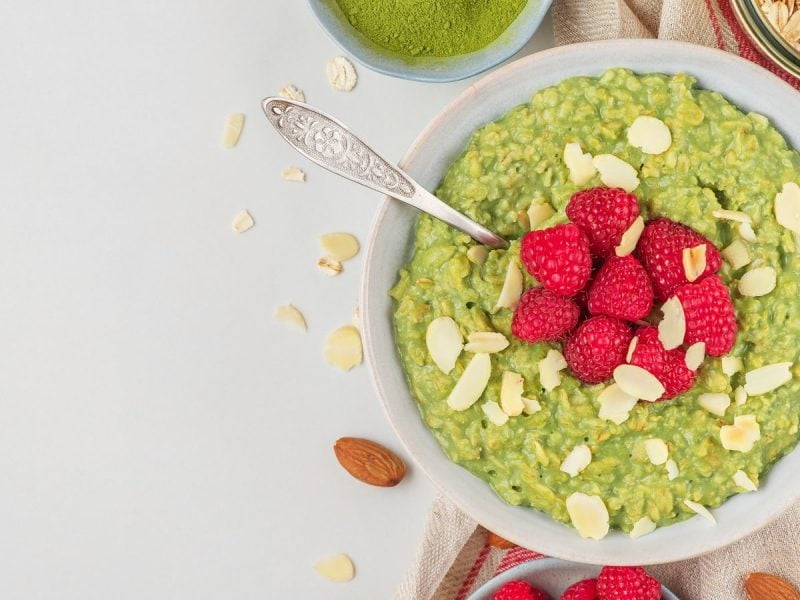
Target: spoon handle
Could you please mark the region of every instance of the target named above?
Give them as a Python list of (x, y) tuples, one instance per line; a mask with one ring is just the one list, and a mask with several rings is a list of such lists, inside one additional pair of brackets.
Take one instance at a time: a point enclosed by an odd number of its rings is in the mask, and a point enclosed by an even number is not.
[(470, 219), (437, 198), (412, 179), (409, 175), (383, 158), (339, 121), (301, 102), (280, 98), (271, 97), (263, 100), (262, 105), (268, 119), (282, 137), (300, 153), (319, 165), (334, 173), (377, 191), (407, 203), (443, 221), (467, 234), (477, 241), (491, 248), (507, 248), (509, 243), (488, 229)]

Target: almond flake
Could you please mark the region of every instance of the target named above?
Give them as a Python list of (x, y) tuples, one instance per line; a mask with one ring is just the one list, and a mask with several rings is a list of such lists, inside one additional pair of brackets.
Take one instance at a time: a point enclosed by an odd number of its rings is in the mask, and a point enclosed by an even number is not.
[(754, 443), (760, 439), (760, 427), (756, 421), (754, 415), (742, 415), (734, 418), (734, 424), (720, 427), (720, 440), (722, 445), (726, 450), (744, 452), (749, 452), (753, 447)]
[(341, 56), (337, 56), (328, 62), (326, 68), (327, 77), (329, 82), (334, 89), (340, 91), (351, 91), (355, 86), (357, 82), (357, 74), (354, 66), (349, 60)]
[(796, 233), (800, 234), (800, 186), (793, 182), (783, 184), (782, 191), (775, 196), (774, 203), (774, 209), (777, 221), (782, 226)]
[(336, 233), (331, 233), (320, 236), (319, 241), (321, 247), (327, 256), (337, 261), (345, 261), (350, 259), (358, 254), (360, 247), (357, 238), (351, 234), (338, 232)]
[(583, 153), (581, 146), (577, 143), (566, 143), (563, 156), (564, 161), (569, 171), (570, 180), (577, 186), (583, 185), (593, 178), (597, 171), (596, 167), (593, 163), (592, 155), (588, 153)]
[(363, 358), (361, 338), (358, 329), (351, 325), (345, 325), (333, 331), (326, 340), (324, 348), (324, 357), (327, 362), (345, 371), (348, 371), (361, 363)]
[(777, 277), (776, 272), (771, 266), (754, 268), (745, 273), (740, 280), (738, 286), (739, 291), (743, 296), (758, 297), (768, 294), (775, 289)]
[(689, 282), (693, 282), (703, 274), (706, 268), (706, 254), (707, 246), (704, 244), (700, 244), (690, 248), (684, 248), (682, 255), (682, 261), (686, 278)]
[(608, 386), (602, 391), (598, 397), (600, 408), (598, 415), (601, 419), (609, 420), (619, 425), (628, 419), (629, 413), (638, 402), (637, 398), (626, 393), (622, 389), (618, 384), (615, 383)]
[(684, 504), (692, 511), (708, 520), (714, 524), (716, 524), (716, 520), (707, 508), (700, 504), (696, 502), (686, 499), (688, 500), (684, 500)]
[(632, 539), (637, 539), (646, 535), (652, 532), (656, 529), (656, 524), (652, 520), (647, 517), (641, 517), (634, 525), (629, 534)]
[(255, 224), (253, 218), (247, 210), (243, 210), (235, 216), (232, 223), (232, 227), (235, 232), (240, 234), (245, 232), (252, 228)]
[(685, 363), (688, 369), (696, 372), (703, 362), (705, 358), (705, 342), (698, 342), (688, 347), (685, 354)]
[(488, 255), (489, 251), (487, 247), (480, 245), (471, 246), (468, 250), (466, 254), (468, 259), (473, 263), (477, 265), (482, 265), (486, 262)]
[(496, 353), (501, 351), (509, 346), (509, 341), (502, 333), (492, 332), (474, 332), (468, 335), (468, 342), (464, 348), (467, 352), (480, 353)]
[(749, 371), (745, 375), (745, 382), (744, 389), (748, 396), (754, 396), (770, 392), (791, 380), (792, 376), (790, 369), (793, 363), (789, 362), (782, 362), (768, 365)]
[(230, 149), (236, 146), (240, 138), (243, 127), (245, 115), (242, 113), (231, 113), (226, 119), (221, 140), (221, 146), (226, 149)]
[(668, 459), (668, 446), (661, 438), (651, 438), (644, 442), (646, 454), (653, 465), (663, 465)]
[(275, 311), (274, 316), (277, 321), (288, 324), (303, 331), (307, 331), (307, 325), (303, 315), (297, 308), (292, 305), (284, 305), (276, 308)]
[(541, 359), (538, 363), (540, 383), (546, 391), (551, 391), (561, 384), (561, 378), (560, 371), (568, 367), (565, 359), (560, 351), (554, 349), (550, 349), (544, 359)]
[(636, 171), (633, 166), (613, 155), (609, 154), (604, 154), (593, 157), (593, 164), (600, 174), (601, 181), (608, 187), (620, 187), (628, 192), (632, 192), (639, 184), (639, 179)]
[(668, 127), (664, 122), (657, 118), (649, 116), (639, 116), (634, 121), (628, 130), (627, 137), (629, 144), (640, 149), (647, 154), (658, 155), (668, 150), (671, 145), (672, 141), (671, 133)]
[(736, 270), (750, 263), (751, 259), (747, 245), (742, 241), (737, 239), (721, 251), (721, 254), (725, 260), (729, 263), (732, 269)]
[(338, 261), (330, 257), (324, 257), (319, 259), (317, 265), (320, 271), (331, 277), (339, 275), (343, 269), (343, 265)]
[(480, 406), (487, 417), (494, 425), (499, 426), (506, 424), (509, 418), (508, 414), (503, 411), (498, 403), (494, 401), (488, 401)]
[(591, 463), (592, 457), (591, 451), (587, 445), (579, 445), (574, 448), (567, 456), (562, 463), (560, 467), (561, 471), (566, 473), (572, 477), (576, 476), (582, 471)]
[(679, 470), (677, 464), (672, 458), (666, 461), (665, 465), (668, 475), (668, 480), (672, 480), (676, 479), (679, 475)]
[(757, 237), (750, 223), (740, 223), (738, 227), (739, 235), (746, 241), (753, 243), (757, 241)]
[(619, 245), (615, 247), (615, 255), (621, 257), (626, 256), (632, 253), (635, 249), (638, 243), (640, 237), (645, 227), (643, 218), (639, 215), (623, 234)]
[(741, 358), (729, 356), (721, 357), (721, 366), (723, 373), (729, 377), (743, 370), (743, 362)]
[(734, 398), (737, 406), (742, 406), (746, 403), (748, 396), (743, 386), (738, 386), (734, 391)]
[(541, 411), (542, 407), (538, 400), (525, 398), (524, 397), (520, 399), (524, 405), (523, 412), (528, 415), (531, 415)]
[(463, 350), (463, 337), (456, 322), (450, 316), (444, 316), (433, 320), (428, 326), (426, 332), (426, 345), (432, 360), (441, 371), (446, 374), (450, 373), (454, 367), (457, 359)]
[(733, 476), (733, 480), (737, 486), (748, 491), (757, 491), (757, 487), (755, 483), (751, 480), (745, 472), (741, 470), (737, 470)]
[(599, 540), (607, 535), (609, 528), (609, 517), (607, 509), (601, 498), (597, 496), (589, 495), (579, 492), (575, 492), (566, 498), (566, 507), (572, 523), (581, 537)]
[(626, 356), (626, 363), (630, 363), (634, 352), (638, 343), (638, 336), (634, 336), (629, 344)]
[(302, 90), (298, 89), (297, 87), (292, 84), (288, 84), (281, 89), (278, 94), (281, 97), (287, 99), (301, 102), (305, 102), (305, 96)]
[(540, 225), (553, 216), (556, 212), (550, 204), (546, 203), (532, 203), (527, 212), (530, 230), (535, 230)]
[(703, 393), (698, 396), (698, 404), (710, 413), (720, 416), (724, 416), (732, 401), (727, 393)]
[(666, 350), (671, 350), (680, 346), (683, 342), (685, 337), (686, 327), (685, 317), (682, 305), (678, 297), (674, 296), (666, 301), (661, 307), (661, 311), (664, 317), (658, 325), (658, 337), (662, 344)]
[(522, 413), (524, 406), (522, 399), (524, 380), (520, 374), (509, 371), (505, 371), (502, 377), (500, 397), (500, 405), (503, 411), (509, 416), (516, 416)]
[(523, 276), (515, 260), (511, 258), (508, 265), (504, 282), (495, 307), (498, 308), (504, 308), (515, 309), (522, 293), (523, 283)]
[(314, 564), (315, 571), (323, 577), (329, 580), (337, 582), (346, 582), (352, 580), (355, 573), (355, 569), (351, 559), (346, 554), (338, 554), (323, 559)]
[(470, 361), (448, 397), (447, 402), (450, 407), (458, 412), (468, 409), (480, 398), (488, 383), (491, 373), (491, 361), (488, 353), (477, 353)]
[(752, 224), (752, 220), (745, 212), (723, 209), (712, 211), (712, 214), (715, 218), (723, 220), (728, 220), (740, 223)]
[(282, 177), (285, 181), (298, 182), (305, 182), (305, 172), (297, 167), (290, 167), (282, 170)]
[(624, 392), (639, 399), (651, 402), (658, 400), (665, 393), (665, 388), (657, 378), (645, 369), (634, 365), (623, 364), (616, 367), (613, 372), (614, 380)]

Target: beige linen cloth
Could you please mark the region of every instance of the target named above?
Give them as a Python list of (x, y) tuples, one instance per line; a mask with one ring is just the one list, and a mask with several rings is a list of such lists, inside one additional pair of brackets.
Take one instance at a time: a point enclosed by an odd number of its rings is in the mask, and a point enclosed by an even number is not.
[[(687, 41), (731, 51), (762, 65), (797, 87), (799, 81), (781, 73), (756, 52), (734, 18), (729, 0), (556, 0), (552, 10), (556, 43), (560, 45), (593, 40), (617, 38), (655, 38)], [(424, 535), (414, 563), (396, 594), (395, 600), (462, 600), (497, 573), (538, 556), (523, 549), (500, 550), (489, 547), (486, 541), (486, 531), (446, 499), (440, 496), (435, 501), (428, 516)], [(770, 525), (739, 542), (698, 559), (647, 568), (684, 600), (745, 600), (743, 581), (747, 573), (758, 571), (770, 572), (785, 577), (800, 588), (800, 503)]]

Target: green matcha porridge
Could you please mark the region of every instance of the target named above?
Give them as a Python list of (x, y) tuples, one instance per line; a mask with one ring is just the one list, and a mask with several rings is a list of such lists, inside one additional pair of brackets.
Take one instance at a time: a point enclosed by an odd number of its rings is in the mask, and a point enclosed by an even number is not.
[[(798, 443), (800, 372), (796, 366), (800, 331), (800, 265), (794, 231), (800, 230), (800, 157), (762, 115), (745, 114), (716, 92), (698, 89), (690, 75), (637, 74), (615, 68), (596, 78), (571, 78), (535, 94), (530, 101), (475, 132), (462, 156), (450, 166), (436, 195), (513, 242), (509, 250), (486, 251), (463, 234), (424, 214), (416, 224), (413, 254), (394, 288), (396, 341), (409, 384), (425, 422), (450, 458), (490, 484), (507, 503), (533, 507), (574, 526), (587, 538), (606, 535), (576, 523), (576, 514), (591, 514), (600, 499), (610, 527), (638, 534), (695, 516), (737, 494), (755, 490), (772, 465)], [(627, 409), (600, 409), (614, 379), (594, 385), (579, 381), (562, 360), (562, 342), (525, 343), (512, 333), (514, 274), (522, 273), (524, 290), (539, 284), (520, 263), (520, 239), (531, 229), (541, 230), (569, 222), (564, 209), (575, 192), (604, 185), (628, 188), (636, 197), (645, 223), (662, 216), (691, 227), (721, 250), (723, 260), (717, 274), (729, 289), (739, 329), (733, 346), (724, 357), (704, 356), (692, 350), (685, 362), (699, 358), (693, 387), (671, 400), (630, 404)], [(432, 321), (449, 316), (459, 329), (447, 333), (467, 343), (450, 354), (451, 370), (432, 358), (429, 348)], [(641, 115), (655, 117), (672, 135), (667, 149), (645, 154), (647, 144), (635, 144), (629, 129)], [(565, 146), (578, 143), (584, 156), (612, 155), (633, 167), (634, 175), (616, 167), (579, 174), (580, 165), (565, 165)], [(499, 407), (505, 387), (522, 386), (523, 412), (509, 417)], [(478, 397), (453, 402), (455, 385), (477, 387)], [(578, 498), (584, 509), (568, 510), (567, 498)], [(648, 319), (659, 321), (661, 302), (657, 301)], [(484, 388), (480, 383), (482, 367), (490, 379)]]

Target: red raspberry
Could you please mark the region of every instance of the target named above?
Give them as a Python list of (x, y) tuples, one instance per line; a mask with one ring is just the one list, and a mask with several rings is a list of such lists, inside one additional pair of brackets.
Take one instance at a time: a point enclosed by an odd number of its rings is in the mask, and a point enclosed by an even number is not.
[(624, 363), (632, 334), (628, 326), (621, 320), (605, 316), (597, 316), (588, 319), (580, 324), (564, 345), (564, 354), (566, 361), (576, 377), (587, 383), (598, 383), (608, 380), (617, 366)]
[(652, 309), (653, 301), (653, 291), (651, 282), (643, 266), (632, 256), (619, 257), (611, 256), (603, 265), (595, 276), (588, 294), (588, 309), (591, 314), (600, 314), (632, 321), (644, 318)]
[(721, 265), (721, 258), (718, 250), (711, 242), (694, 230), (684, 225), (665, 218), (659, 218), (646, 224), (637, 246), (637, 254), (649, 274), (652, 281), (656, 300), (664, 300), (670, 297), (676, 288), (687, 283), (683, 263), (683, 249), (706, 244), (706, 267), (701, 277), (715, 273)]
[(656, 327), (650, 326), (638, 328), (634, 335), (637, 339), (635, 348), (631, 355), (630, 364), (638, 366), (648, 371), (655, 376), (660, 379), (667, 365), (669, 351), (665, 350), (658, 336), (658, 331)]
[(584, 288), (591, 274), (592, 263), (587, 240), (578, 227), (572, 224), (563, 224), (542, 230), (532, 231), (524, 236), (521, 243), (520, 258), (530, 274), (538, 280), (544, 288), (562, 296), (571, 297)]
[(533, 287), (525, 292), (520, 299), (512, 320), (512, 333), (517, 337), (527, 342), (554, 341), (562, 339), (577, 324), (580, 314), (580, 309), (571, 299), (562, 297), (548, 291), (542, 287)]
[(620, 567), (604, 566), (601, 571), (597, 581), (598, 600), (659, 600), (661, 596), (661, 585), (657, 580), (648, 575), (642, 567)]
[(524, 581), (519, 580), (506, 583), (493, 595), (492, 600), (550, 600), (548, 596), (543, 592)]
[(664, 370), (658, 377), (665, 388), (665, 392), (659, 400), (665, 400), (673, 398), (689, 390), (693, 386), (697, 372), (691, 370), (686, 366), (685, 357), (685, 351), (679, 348), (667, 352), (667, 359)]
[(561, 596), (560, 600), (597, 600), (597, 579), (587, 579), (578, 582), (566, 589)]
[(701, 281), (681, 286), (675, 292), (682, 305), (686, 323), (686, 333), (684, 341), (687, 345), (702, 341), (706, 344), (705, 350), (707, 355), (718, 357), (728, 353), (735, 343), (738, 327), (735, 313), (728, 288), (716, 274), (705, 278)]
[(621, 237), (639, 215), (638, 198), (619, 188), (598, 187), (574, 193), (566, 208), (566, 213), (570, 220), (578, 226), (588, 238), (592, 253), (605, 258), (613, 254), (615, 247), (620, 244)]

